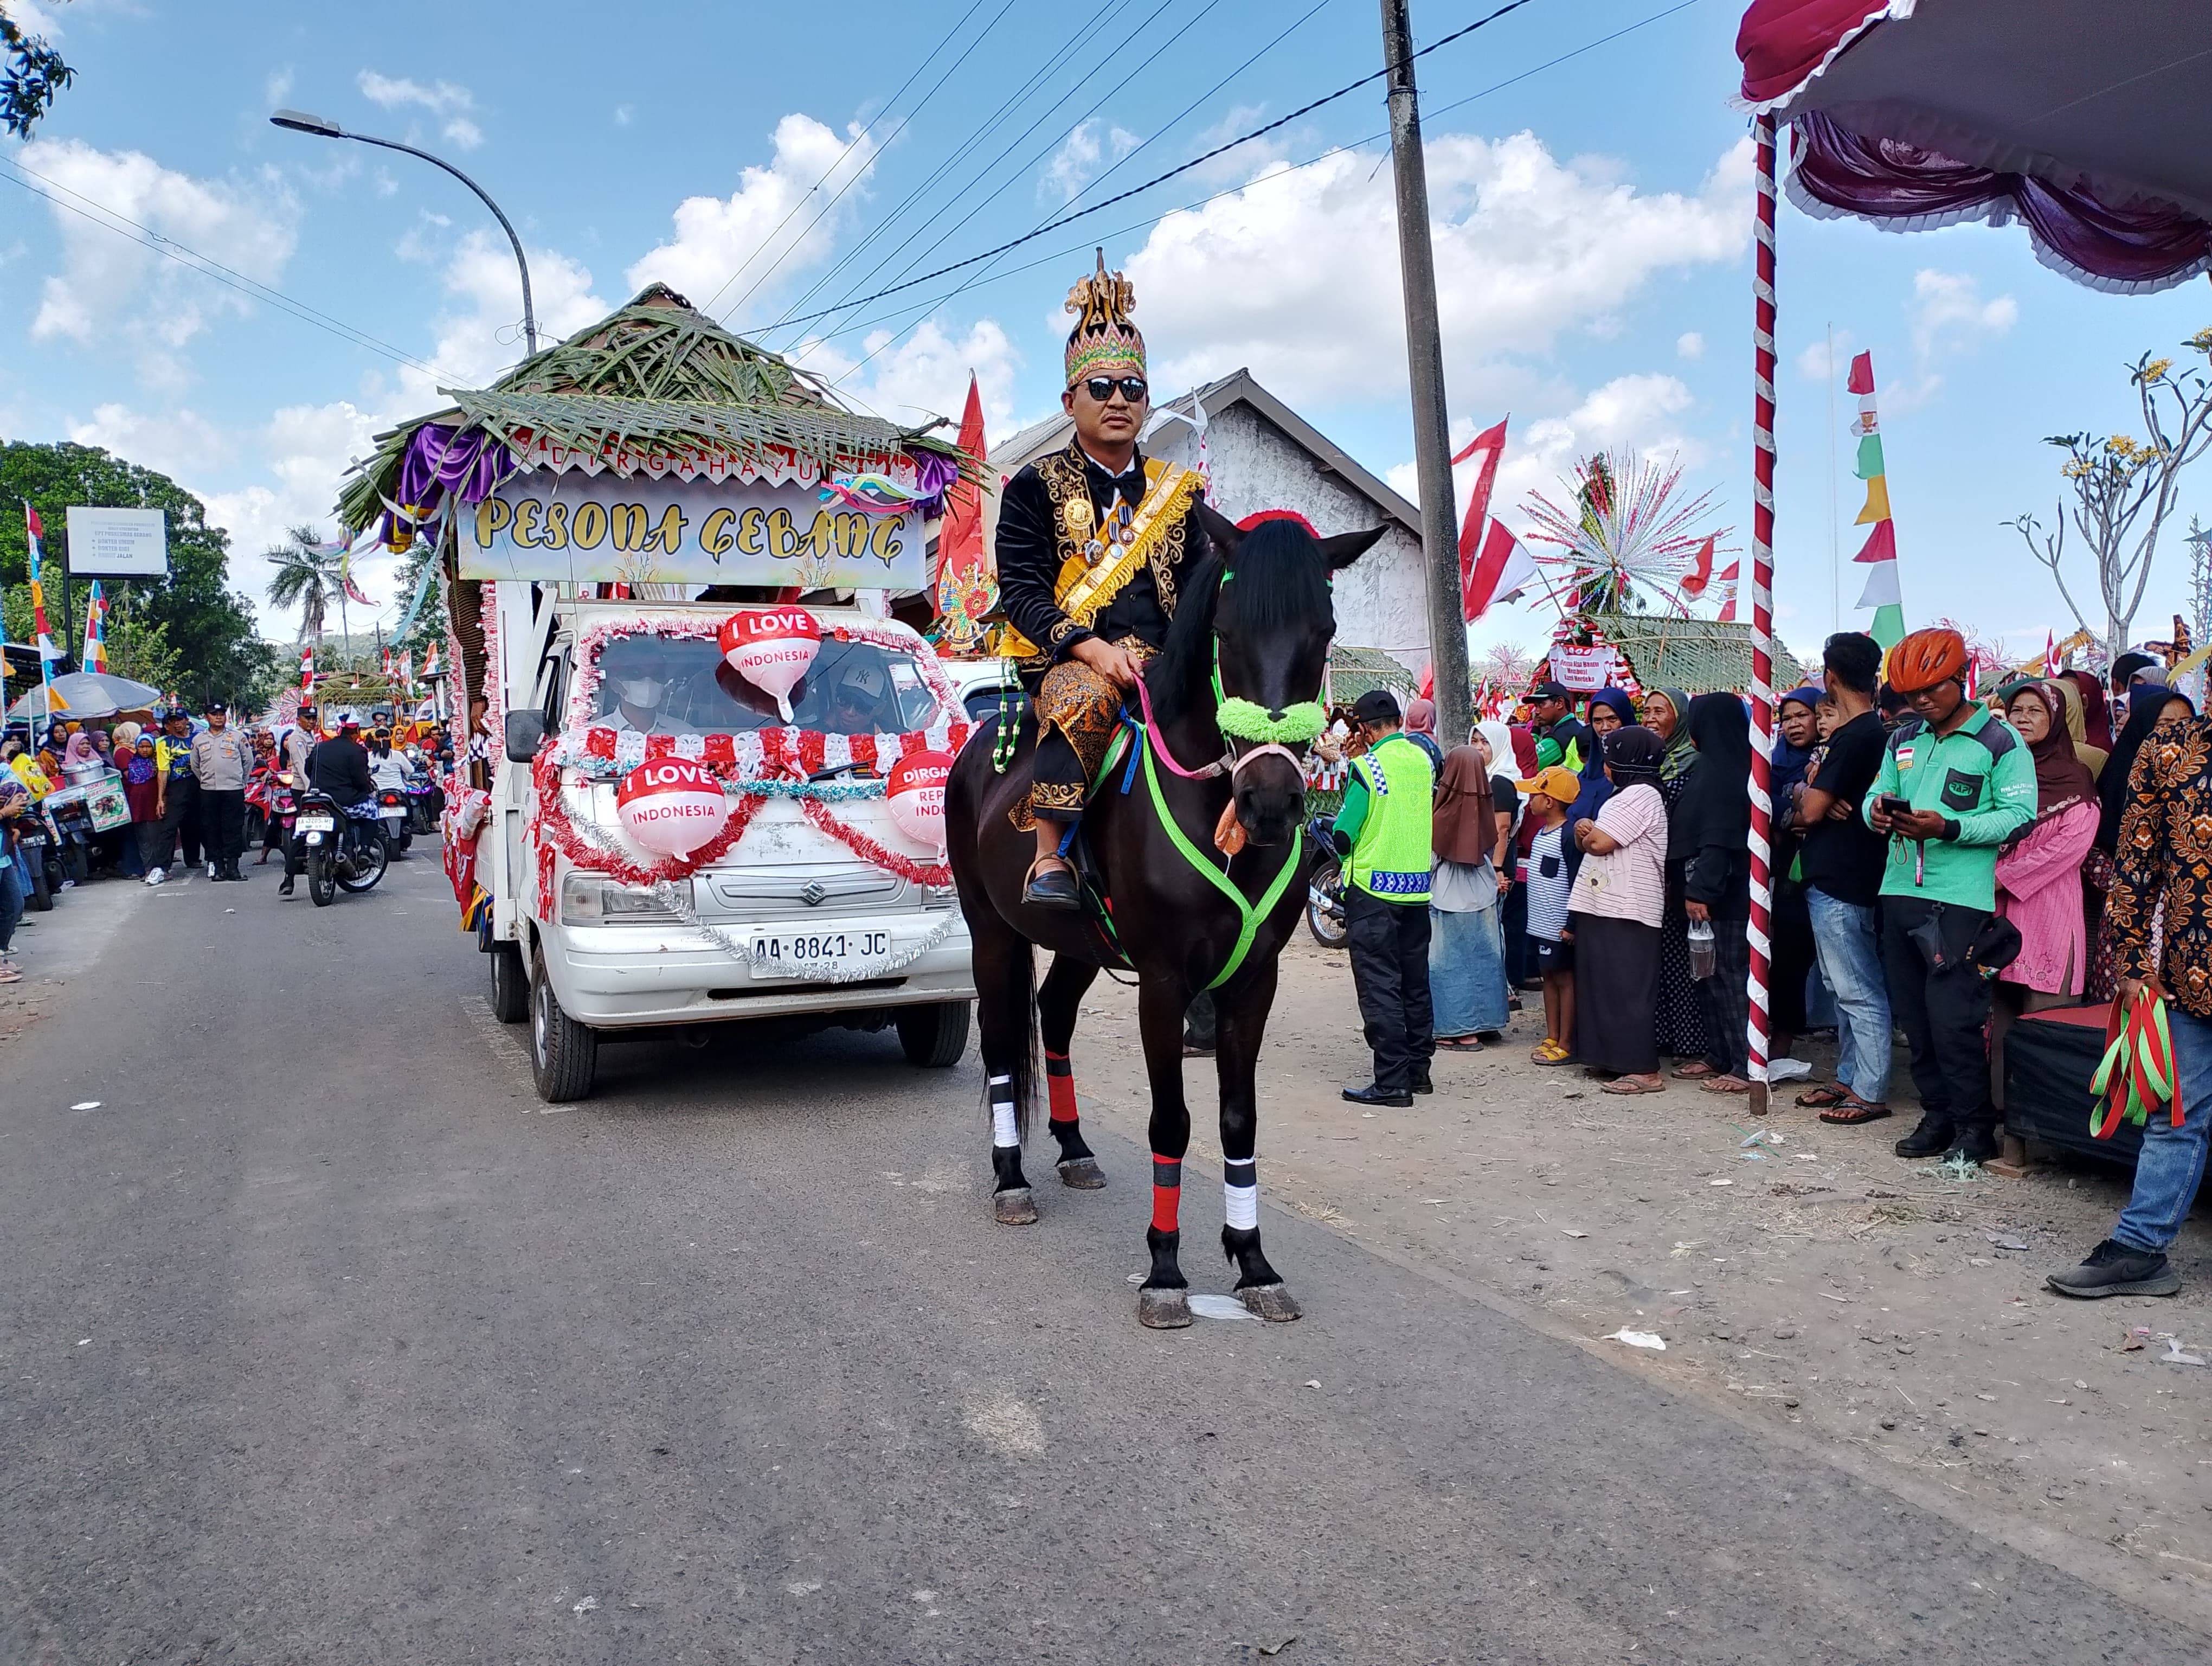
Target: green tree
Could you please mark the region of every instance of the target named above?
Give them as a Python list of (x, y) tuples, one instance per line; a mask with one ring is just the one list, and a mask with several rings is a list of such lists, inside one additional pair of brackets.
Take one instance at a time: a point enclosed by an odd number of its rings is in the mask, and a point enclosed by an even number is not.
[[(444, 641), (447, 626), (441, 581), (434, 571), (422, 605), (410, 631), (402, 638), (395, 638), (395, 648), (414, 648), (419, 664), (429, 643)], [(438, 550), (434, 540), (417, 537), (404, 557), (398, 585), (403, 607), (410, 599), (426, 567), (435, 567)]]
[(7, 13), (5, 0), (0, 0), (0, 128), (17, 137), (27, 137), (36, 123), (47, 112), (58, 92), (75, 79), (76, 72), (43, 37), (27, 34)]
[(286, 609), (299, 608), (302, 619), (295, 641), (322, 643), (330, 606), (339, 599), (342, 584), (341, 554), (325, 552), (318, 530), (303, 524), (289, 528), (285, 542), (267, 548), (264, 557), (276, 569), (264, 592), (271, 605)]
[(194, 703), (220, 698), (249, 709), (264, 702), (278, 682), (276, 653), (261, 639), (249, 599), (226, 587), (229, 535), (208, 523), (204, 503), (163, 474), (118, 459), (97, 447), (58, 442), (0, 444), (0, 583), (8, 636), (27, 641), (30, 625), (25, 526), (19, 505), (27, 499), (46, 527), (44, 576), (49, 623), (58, 646), (74, 654), (76, 646), (64, 635), (82, 629), (82, 605), (65, 596), (67, 555), (66, 512), (70, 505), (157, 508), (166, 512), (170, 570), (167, 578), (105, 580), (111, 604), (138, 629), (158, 624), (178, 667), (173, 690)]

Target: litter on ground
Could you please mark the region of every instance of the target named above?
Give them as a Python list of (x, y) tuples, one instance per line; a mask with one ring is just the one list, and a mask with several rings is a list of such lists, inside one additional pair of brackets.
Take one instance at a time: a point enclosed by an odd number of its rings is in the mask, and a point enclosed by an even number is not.
[(1609, 1334), (1601, 1340), (1617, 1341), (1632, 1347), (1664, 1352), (1667, 1346), (1663, 1339), (1656, 1334), (1623, 1329)]

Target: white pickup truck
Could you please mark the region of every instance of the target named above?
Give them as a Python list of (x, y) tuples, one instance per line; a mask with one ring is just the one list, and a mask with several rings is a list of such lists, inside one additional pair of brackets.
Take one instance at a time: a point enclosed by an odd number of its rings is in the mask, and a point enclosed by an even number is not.
[[(714, 631), (732, 610), (726, 605), (556, 599), (554, 587), (504, 580), (483, 586), (487, 685), (503, 697), (488, 715), (495, 736), (490, 807), (477, 844), (477, 879), (491, 897), (478, 933), (492, 968), (491, 1006), (502, 1022), (530, 1021), (536, 1087), (549, 1102), (587, 1096), (601, 1043), (714, 1024), (775, 1018), (869, 1030), (892, 1027), (914, 1064), (947, 1067), (964, 1052), (974, 993), (969, 939), (951, 887), (896, 870), (940, 869), (943, 854), (906, 838), (875, 787), (907, 735), (950, 751), (965, 732), (966, 714), (920, 635), (851, 609), (813, 608), (824, 640), (804, 680), (790, 692), (792, 721), (726, 665)], [(620, 839), (616, 779), (648, 757), (696, 758), (741, 778), (760, 774), (764, 755), (790, 794), (757, 800), (737, 844), (688, 877), (653, 884), (624, 881), (588, 859), (601, 852), (651, 860)], [(904, 860), (890, 867), (858, 854), (870, 844)]]

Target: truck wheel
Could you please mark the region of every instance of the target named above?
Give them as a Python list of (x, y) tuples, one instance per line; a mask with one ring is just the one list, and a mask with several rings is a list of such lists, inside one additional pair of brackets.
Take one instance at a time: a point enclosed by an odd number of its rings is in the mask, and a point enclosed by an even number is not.
[(490, 1006), (495, 1018), (502, 1024), (520, 1024), (529, 1017), (529, 989), (520, 948), (515, 943), (495, 942), (488, 957), (491, 964)]
[(944, 1068), (957, 1063), (965, 1051), (969, 1027), (969, 1003), (963, 1000), (902, 1007), (896, 1015), (896, 1025), (904, 1055), (910, 1063), (924, 1067)]
[(533, 961), (530, 999), (532, 1033), (532, 1063), (535, 1085), (541, 1098), (550, 1103), (566, 1103), (587, 1097), (592, 1091), (595, 1070), (597, 1038), (594, 1031), (571, 1019), (560, 1006), (545, 970), (541, 947)]

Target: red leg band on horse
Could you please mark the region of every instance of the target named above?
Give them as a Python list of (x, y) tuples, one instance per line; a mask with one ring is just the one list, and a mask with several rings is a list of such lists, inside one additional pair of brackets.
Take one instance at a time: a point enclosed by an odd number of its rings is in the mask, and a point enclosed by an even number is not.
[(1079, 1112), (1070, 1061), (1067, 1055), (1054, 1054), (1048, 1049), (1044, 1053), (1049, 1104), (1049, 1121), (1054, 1123), (1073, 1123), (1079, 1119)]
[(1181, 1184), (1180, 1161), (1165, 1159), (1154, 1155), (1153, 1213), (1152, 1224), (1154, 1229), (1164, 1232), (1174, 1232), (1179, 1231), (1179, 1209)]

